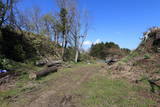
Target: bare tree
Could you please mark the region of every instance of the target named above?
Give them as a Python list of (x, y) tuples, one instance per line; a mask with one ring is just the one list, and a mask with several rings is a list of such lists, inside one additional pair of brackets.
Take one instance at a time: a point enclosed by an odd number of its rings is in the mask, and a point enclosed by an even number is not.
[(59, 43), (61, 29), (60, 23), (58, 19), (58, 15), (56, 14), (54, 15), (53, 16), (54, 21), (52, 23), (52, 28), (54, 35), (53, 33), (54, 37), (54, 40), (56, 44), (56, 45), (61, 43)]
[(89, 26), (87, 25), (89, 25), (88, 22), (88, 15), (85, 11), (84, 15), (80, 14), (81, 13), (76, 11), (76, 14), (74, 15), (73, 22), (71, 26), (71, 37), (70, 35), (71, 40), (70, 41), (74, 42), (72, 43), (75, 49), (75, 62), (77, 63), (80, 51), (80, 50), (82, 47), (85, 40), (87, 36)]
[(30, 32), (32, 32), (34, 28), (34, 27), (31, 21), (30, 16), (28, 13), (30, 13), (30, 12), (26, 10), (24, 11), (18, 11), (17, 13), (16, 20), (16, 24), (19, 30), (24, 30)]
[(42, 26), (43, 28), (42, 24), (43, 26), (42, 19), (41, 10), (37, 7), (33, 7), (32, 9), (28, 10), (26, 10), (22, 11), (22, 10), (17, 12), (16, 19), (16, 24), (19, 29), (25, 30), (29, 32), (34, 32), (32, 33), (40, 34), (42, 31)]
[(0, 0), (0, 28), (4, 23), (13, 24), (14, 24), (15, 19), (14, 18), (14, 7), (17, 1), (18, 0)]
[(65, 52), (67, 45), (74, 47), (75, 51), (75, 62), (77, 62), (79, 56), (80, 50), (82, 47), (83, 43), (86, 38), (88, 30), (88, 24), (87, 15), (85, 11), (83, 15), (82, 13), (84, 12), (80, 12), (77, 7), (76, 0), (56, 0), (59, 8), (60, 8), (59, 18), (60, 20), (60, 28), (62, 36), (62, 54), (64, 60)]
[(57, 3), (60, 10), (59, 15), (59, 23), (60, 21), (59, 28), (61, 29), (59, 29), (62, 35), (62, 57), (64, 61), (65, 56), (65, 52), (69, 41), (68, 40), (70, 32), (70, 26), (71, 28), (70, 24), (71, 26), (73, 16), (71, 15), (73, 15), (72, 12), (73, 8), (75, 8), (75, 0), (56, 0)]
[(34, 27), (33, 26), (34, 30), (33, 28), (34, 33), (40, 34), (41, 30), (41, 26), (42, 24), (41, 19), (42, 15), (41, 17), (41, 11), (39, 7), (33, 7), (33, 9), (31, 11), (31, 21)]
[(43, 28), (41, 29), (44, 29), (40, 32), (45, 35), (46, 35), (50, 38), (52, 38), (52, 31), (53, 33), (52, 29), (53, 31), (52, 27), (54, 23), (54, 21), (53, 17), (51, 13), (48, 13), (42, 16), (42, 20)]

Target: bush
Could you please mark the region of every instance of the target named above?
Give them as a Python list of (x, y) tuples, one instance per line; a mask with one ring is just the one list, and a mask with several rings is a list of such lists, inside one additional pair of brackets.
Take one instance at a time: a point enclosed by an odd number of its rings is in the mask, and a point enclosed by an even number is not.
[(144, 59), (150, 59), (150, 55), (149, 54), (145, 54), (144, 57)]
[(32, 33), (26, 32), (19, 32), (13, 29), (7, 28), (3, 28), (1, 29), (0, 30), (0, 54), (4, 55), (7, 59), (10, 59), (19, 62), (25, 62), (27, 60), (31, 60), (37, 58), (41, 58), (42, 56), (55, 55), (54, 51), (55, 51), (54, 43), (50, 41), (49, 40), (47, 37), (40, 35), (36, 35)]
[(13, 54), (15, 57), (13, 58), (17, 61), (24, 61), (25, 59), (25, 53), (23, 49), (22, 45), (18, 44), (14, 46)]
[(91, 56), (87, 53), (81, 53), (79, 59), (81, 61), (87, 62), (88, 61), (92, 60)]
[(12, 68), (12, 65), (10, 65), (10, 60), (7, 59), (1, 56), (0, 59), (0, 69), (1, 69), (5, 70), (3, 69), (8, 70)]
[(132, 52), (126, 57), (121, 60), (126, 63), (131, 60), (138, 56), (139, 54), (135, 51)]
[(73, 47), (68, 47), (65, 52), (64, 56), (64, 60), (67, 61), (74, 61), (75, 55), (75, 51)]

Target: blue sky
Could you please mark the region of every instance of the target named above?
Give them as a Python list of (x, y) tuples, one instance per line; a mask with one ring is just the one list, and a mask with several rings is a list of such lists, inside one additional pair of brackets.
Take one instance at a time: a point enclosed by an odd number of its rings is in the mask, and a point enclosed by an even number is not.
[[(90, 47), (91, 43), (97, 43), (102, 41), (104, 42), (109, 41), (107, 42), (112, 41), (120, 45), (120, 47), (124, 48), (135, 49), (138, 45), (140, 43), (140, 39), (139, 39), (142, 35), (142, 33), (152, 26), (159, 26), (160, 24), (160, 0), (78, 0), (78, 4), (81, 9), (86, 9), (89, 11), (90, 19), (90, 28), (87, 39), (86, 39), (84, 48)], [(56, 9), (56, 4), (55, 6), (54, 0), (22, 0), (22, 1), (18, 6), (21, 8), (31, 8), (32, 6), (36, 6), (40, 7), (43, 11), (45, 14), (45, 12), (49, 12)]]

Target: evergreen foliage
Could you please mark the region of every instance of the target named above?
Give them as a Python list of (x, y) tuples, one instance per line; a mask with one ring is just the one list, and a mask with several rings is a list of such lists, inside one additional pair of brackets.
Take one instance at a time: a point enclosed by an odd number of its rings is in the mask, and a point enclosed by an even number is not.
[(90, 51), (90, 55), (94, 57), (96, 57), (101, 59), (105, 59), (107, 57), (113, 57), (115, 55), (120, 56), (120, 57), (125, 55), (129, 53), (131, 51), (128, 49), (123, 49), (125, 48), (122, 49), (116, 44), (113, 42), (108, 42), (104, 43), (103, 42), (96, 44), (92, 44)]

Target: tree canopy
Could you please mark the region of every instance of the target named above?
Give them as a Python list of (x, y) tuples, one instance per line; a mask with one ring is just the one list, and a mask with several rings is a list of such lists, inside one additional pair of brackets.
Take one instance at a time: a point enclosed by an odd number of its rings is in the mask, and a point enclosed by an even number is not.
[(90, 49), (90, 55), (94, 57), (96, 57), (102, 59), (106, 59), (107, 57), (111, 57), (116, 56), (120, 57), (129, 53), (131, 51), (128, 49), (122, 49), (118, 46), (120, 45), (118, 45), (113, 42), (105, 42), (107, 43), (100, 42), (102, 43), (92, 44), (92, 45)]

